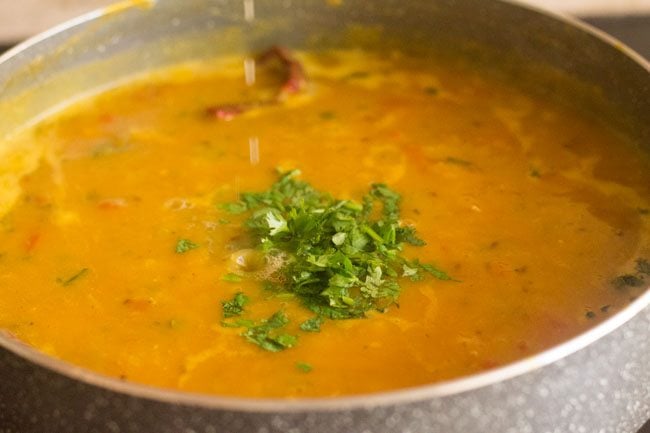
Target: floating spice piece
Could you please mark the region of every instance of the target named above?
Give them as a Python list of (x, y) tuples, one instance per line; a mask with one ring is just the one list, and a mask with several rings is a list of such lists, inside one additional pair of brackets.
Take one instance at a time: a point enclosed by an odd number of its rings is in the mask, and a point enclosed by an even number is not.
[(218, 120), (229, 121), (242, 114), (252, 109), (279, 104), (286, 100), (290, 96), (296, 94), (303, 90), (307, 83), (307, 78), (302, 64), (291, 55), (290, 51), (285, 48), (277, 46), (273, 46), (256, 57), (257, 63), (264, 64), (274, 59), (278, 59), (286, 71), (286, 77), (276, 95), (271, 99), (244, 103), (224, 104), (212, 106), (206, 109), (206, 114)]
[(275, 99), (279, 102), (283, 101), (290, 95), (298, 93), (303, 90), (307, 82), (307, 78), (302, 64), (293, 57), (288, 49), (278, 46), (274, 46), (269, 49), (258, 56), (257, 61), (261, 64), (265, 63), (274, 58), (278, 59), (285, 67), (287, 72), (286, 78)]
[(151, 307), (155, 304), (154, 299), (150, 298), (128, 298), (123, 301), (123, 305), (134, 311), (141, 312), (147, 311)]
[(39, 243), (41, 239), (41, 234), (39, 233), (34, 233), (29, 236), (25, 243), (25, 251), (28, 253), (32, 252)]
[(613, 281), (614, 286), (618, 289), (622, 289), (628, 287), (640, 287), (644, 285), (643, 279), (631, 274), (627, 274), (616, 277)]
[(208, 107), (207, 114), (219, 120), (228, 121), (239, 115), (252, 108), (252, 104), (227, 104), (223, 105)]

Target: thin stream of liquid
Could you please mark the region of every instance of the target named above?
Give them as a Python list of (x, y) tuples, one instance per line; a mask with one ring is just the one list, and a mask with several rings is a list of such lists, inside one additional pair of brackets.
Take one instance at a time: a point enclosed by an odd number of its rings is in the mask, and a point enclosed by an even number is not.
[[(256, 78), (256, 66), (254, 58), (249, 57), (244, 60), (244, 76), (246, 85), (251, 86), (255, 84)], [(249, 150), (249, 158), (251, 165), (255, 166), (260, 163), (259, 140), (255, 135), (248, 138)], [(252, 23), (255, 18), (255, 13), (254, 0), (243, 0), (244, 18), (247, 23)]]
[(257, 136), (253, 136), (249, 138), (249, 148), (250, 162), (252, 166), (259, 164), (260, 160), (259, 144), (259, 140)]

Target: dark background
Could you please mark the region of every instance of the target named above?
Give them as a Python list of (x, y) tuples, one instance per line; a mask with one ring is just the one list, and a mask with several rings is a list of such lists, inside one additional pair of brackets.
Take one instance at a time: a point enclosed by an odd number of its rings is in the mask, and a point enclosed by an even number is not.
[[(647, 59), (650, 59), (650, 15), (637, 15), (633, 16), (615, 16), (583, 17), (582, 19), (588, 23), (608, 33), (622, 41)], [(638, 433), (650, 433), (650, 419), (641, 429)], [(11, 46), (0, 46), (0, 53)]]

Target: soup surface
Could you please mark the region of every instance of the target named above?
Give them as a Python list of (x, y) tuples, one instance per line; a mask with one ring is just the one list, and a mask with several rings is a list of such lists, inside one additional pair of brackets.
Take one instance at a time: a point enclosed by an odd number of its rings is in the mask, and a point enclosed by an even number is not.
[[(283, 62), (259, 67), (255, 78), (244, 74), (241, 59), (222, 59), (210, 64), (187, 64), (139, 78), (79, 102), (3, 144), (39, 148), (40, 165), (20, 180), (20, 196), (0, 222), (0, 327), (52, 356), (125, 380), (183, 390), (248, 397), (298, 397), (358, 394), (426, 384), (486, 370), (529, 356), (575, 335), (615, 313), (643, 291), (650, 279), (650, 158), (623, 137), (576, 109), (525, 92), (462, 61), (440, 63), (393, 54), (379, 56), (354, 50), (299, 55), (310, 80), (301, 92), (282, 96), (279, 103), (257, 104), (250, 101), (273, 100), (283, 82)], [(413, 227), (426, 246), (403, 245), (403, 257), (434, 265), (452, 279), (395, 277), (402, 289), (398, 301), (357, 319), (321, 320), (318, 333), (300, 327), (315, 314), (293, 295), (267, 289), (259, 275), (242, 269), (242, 257), (259, 247), (244, 225), (252, 211), (228, 208), (245, 192), (265, 192), (278, 179), (277, 170), (300, 169), (299, 179), (338, 198), (359, 204), (372, 183), (381, 182), (400, 196), (400, 226)], [(292, 338), (270, 350), (241, 335), (279, 311), (283, 314), (282, 332)], [(232, 116), (216, 116), (214, 107), (230, 107)], [(257, 252), (264, 267), (270, 260)], [(225, 303), (236, 309), (230, 316)]]

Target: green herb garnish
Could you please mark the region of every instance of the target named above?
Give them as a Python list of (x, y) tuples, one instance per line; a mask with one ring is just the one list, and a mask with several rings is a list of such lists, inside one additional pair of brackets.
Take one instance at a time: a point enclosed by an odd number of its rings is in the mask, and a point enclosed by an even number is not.
[[(440, 280), (453, 280), (448, 274), (431, 264), (405, 258), (403, 254), (404, 244), (422, 246), (426, 243), (418, 236), (414, 227), (404, 225), (400, 220), (400, 195), (384, 184), (372, 184), (369, 191), (360, 202), (336, 199), (324, 192), (317, 190), (308, 183), (296, 179), (300, 172), (296, 170), (281, 174), (278, 180), (267, 191), (242, 193), (238, 202), (220, 206), (229, 213), (250, 212), (250, 217), (243, 222), (257, 248), (275, 263), (279, 260), (283, 263), (263, 284), (277, 297), (297, 299), (317, 315), (299, 324), (303, 332), (319, 332), (324, 319), (345, 319), (365, 317), (369, 311), (383, 312), (390, 306), (397, 303), (401, 289), (398, 280), (403, 277), (417, 282), (428, 274)], [(242, 335), (249, 341), (267, 350), (277, 351), (292, 347), (296, 342), (296, 337), (282, 332), (289, 320), (283, 312), (278, 312), (270, 318), (259, 323), (221, 322), (225, 326), (248, 328)], [(244, 309), (236, 299), (224, 303), (224, 318), (240, 315)], [(226, 315), (226, 308), (233, 312), (231, 316)]]
[(301, 372), (308, 373), (312, 371), (313, 369), (312, 365), (308, 363), (304, 362), (297, 362), (295, 365), (297, 369), (301, 371)]
[(222, 304), (223, 314), (224, 318), (229, 318), (239, 316), (244, 312), (244, 306), (248, 303), (249, 299), (243, 292), (239, 292), (235, 294), (234, 299), (227, 301), (223, 301)]
[(175, 248), (175, 252), (178, 254), (182, 254), (199, 247), (199, 245), (187, 239), (181, 239), (179, 240), (178, 240)]
[(300, 171), (294, 170), (282, 174), (269, 190), (261, 193), (243, 193), (239, 202), (229, 205), (228, 209), (245, 209), (253, 214), (244, 223), (261, 250), (270, 255), (285, 257), (285, 264), (278, 272), (282, 274), (276, 291), (295, 294), (305, 306), (320, 316), (332, 319), (362, 318), (370, 310), (384, 311), (388, 306), (396, 303), (400, 292), (398, 277), (406, 276), (413, 280), (421, 279), (427, 273), (441, 280), (452, 280), (446, 273), (432, 265), (403, 258), (403, 244), (424, 245), (413, 227), (403, 225), (400, 221), (400, 195), (383, 184), (373, 184), (361, 202), (335, 199), (328, 194), (317, 190), (307, 183), (296, 179)]
[(281, 311), (274, 313), (269, 319), (263, 321), (259, 324), (249, 327), (242, 335), (250, 342), (257, 345), (261, 348), (273, 352), (278, 352), (294, 346), (297, 341), (297, 337), (281, 331), (289, 322), (287, 316)]
[(232, 273), (224, 274), (221, 278), (222, 281), (236, 283), (241, 282), (243, 278), (240, 275)]
[(67, 278), (57, 278), (56, 281), (63, 286), (67, 286), (73, 283), (77, 280), (86, 275), (89, 270), (88, 268), (83, 268), (73, 275)]
[(221, 208), (222, 209), (231, 214), (239, 214), (245, 212), (247, 209), (246, 205), (242, 203), (225, 203), (220, 206)]
[(309, 332), (320, 332), (320, 328), (322, 323), (322, 318), (318, 316), (313, 318), (312, 318), (305, 321), (301, 323), (300, 328), (302, 331)]
[(249, 319), (245, 319), (239, 318), (238, 319), (229, 321), (223, 320), (221, 322), (221, 326), (228, 328), (243, 328), (241, 327), (249, 328), (255, 326), (255, 322)]

